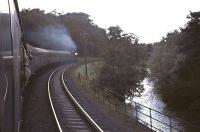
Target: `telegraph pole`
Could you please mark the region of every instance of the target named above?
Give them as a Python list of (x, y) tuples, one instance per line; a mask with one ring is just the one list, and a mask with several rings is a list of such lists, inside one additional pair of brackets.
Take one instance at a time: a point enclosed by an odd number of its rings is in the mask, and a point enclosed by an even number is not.
[(87, 69), (88, 71), (87, 66), (87, 50), (85, 42), (87, 41), (85, 41), (86, 39), (87, 33), (83, 32), (85, 33), (81, 33), (81, 40), (84, 47), (84, 56), (85, 70), (85, 75), (86, 79), (88, 76), (88, 72)]

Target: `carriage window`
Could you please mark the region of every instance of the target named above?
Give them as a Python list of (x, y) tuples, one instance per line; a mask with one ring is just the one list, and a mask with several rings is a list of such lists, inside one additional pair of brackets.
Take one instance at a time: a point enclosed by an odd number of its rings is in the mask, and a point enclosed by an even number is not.
[(11, 48), (11, 43), (10, 28), (10, 21), (9, 10), (7, 0), (3, 0), (3, 5), (1, 1), (0, 8), (0, 52), (2, 53), (4, 51), (9, 51)]
[(10, 111), (12, 108), (10, 101), (8, 100), (8, 96), (11, 96), (12, 92), (9, 90), (12, 90), (12, 86), (13, 78), (12, 79), (13, 72), (12, 57), (13, 59), (12, 52), (11, 38), (10, 25), (10, 16), (8, 2), (7, 0), (1, 0), (0, 9), (0, 129), (3, 131), (12, 131), (11, 128), (10, 126), (10, 128), (4, 123), (9, 122), (12, 120), (12, 115), (9, 115)]

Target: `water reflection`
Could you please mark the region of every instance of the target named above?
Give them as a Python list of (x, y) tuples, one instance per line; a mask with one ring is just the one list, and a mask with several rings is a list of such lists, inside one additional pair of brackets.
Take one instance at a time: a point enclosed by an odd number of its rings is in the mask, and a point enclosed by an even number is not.
[[(142, 81), (141, 85), (142, 83), (144, 87), (144, 91), (141, 95), (143, 96), (139, 97), (134, 97), (133, 100), (134, 101), (138, 103), (139, 103), (137, 107), (139, 107), (137, 117), (138, 115), (138, 118), (146, 122), (147, 123), (142, 122), (142, 123), (147, 124), (153, 124), (151, 125), (153, 126), (149, 125), (148, 126), (153, 128), (154, 130), (167, 132), (170, 131), (183, 131), (183, 128), (180, 121), (174, 120), (176, 117), (174, 115), (170, 114), (170, 112), (165, 109), (166, 106), (159, 96), (155, 91), (153, 82), (151, 81), (147, 78), (146, 78)], [(162, 114), (163, 113), (167, 114), (165, 115), (170, 115), (170, 117), (175, 118), (173, 119), (169, 118), (169, 117)], [(150, 115), (153, 118), (151, 119), (150, 120)], [(168, 127), (171, 125), (172, 125), (172, 127)], [(139, 105), (140, 104), (142, 105)]]
[(159, 111), (161, 110), (163, 111), (165, 107), (165, 105), (162, 101), (160, 97), (156, 94), (155, 93), (154, 89), (153, 91), (154, 86), (153, 88), (153, 82), (149, 81), (148, 78), (145, 78), (142, 82), (143, 87), (144, 85), (144, 91), (141, 95), (143, 96), (139, 97), (135, 97), (134, 96), (133, 101), (143, 104), (145, 104), (145, 106), (146, 106)]

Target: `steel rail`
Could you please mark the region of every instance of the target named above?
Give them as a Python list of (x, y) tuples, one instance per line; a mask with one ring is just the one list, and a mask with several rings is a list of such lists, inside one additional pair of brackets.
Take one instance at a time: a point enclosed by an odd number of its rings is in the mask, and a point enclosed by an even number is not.
[(73, 96), (67, 87), (64, 80), (64, 75), (66, 70), (62, 72), (62, 76), (61, 77), (62, 83), (65, 89), (65, 90), (72, 101), (77, 108), (84, 116), (95, 129), (99, 132), (104, 132), (100, 127), (89, 115), (82, 107)]
[(53, 71), (50, 76), (48, 80), (48, 94), (50, 103), (54, 116), (55, 119), (59, 130), (60, 132), (64, 132), (63, 131), (62, 129), (59, 121), (56, 113), (55, 110), (51, 97), (50, 88), (50, 82), (52, 78), (53, 74), (55, 74), (55, 72), (56, 72), (65, 66), (61, 66), (63, 67), (60, 67)]

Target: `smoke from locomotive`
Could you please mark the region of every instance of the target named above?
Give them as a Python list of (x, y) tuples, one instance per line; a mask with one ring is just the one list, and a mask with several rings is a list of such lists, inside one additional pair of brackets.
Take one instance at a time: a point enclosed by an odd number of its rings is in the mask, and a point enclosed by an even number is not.
[(72, 51), (72, 50), (76, 51), (76, 47), (75, 43), (72, 39), (69, 33), (65, 27), (61, 25), (56, 25), (58, 26), (47, 26), (43, 28), (36, 31), (26, 31), (25, 36), (26, 34), (25, 38), (29, 43), (34, 45), (35, 46), (47, 49), (55, 50), (59, 50)]

